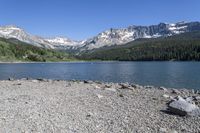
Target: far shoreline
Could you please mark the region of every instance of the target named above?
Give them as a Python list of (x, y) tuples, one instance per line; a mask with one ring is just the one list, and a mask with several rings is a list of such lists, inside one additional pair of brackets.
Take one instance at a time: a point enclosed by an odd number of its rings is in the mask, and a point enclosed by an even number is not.
[(14, 62), (10, 61), (6, 62), (0, 61), (0, 64), (32, 64), (47, 63), (77, 63), (92, 62), (200, 62), (200, 61), (192, 60), (185, 61), (177, 60), (173, 61), (169, 60), (158, 61), (154, 60), (150, 61), (151, 60), (147, 61), (148, 60), (142, 61), (127, 61), (111, 60), (78, 60), (76, 61), (60, 61), (56, 62), (58, 61), (53, 62), (55, 61), (40, 62), (36, 62), (32, 61), (34, 62), (30, 61), (31, 62), (27, 61), (28, 62), (24, 61), (12, 61)]

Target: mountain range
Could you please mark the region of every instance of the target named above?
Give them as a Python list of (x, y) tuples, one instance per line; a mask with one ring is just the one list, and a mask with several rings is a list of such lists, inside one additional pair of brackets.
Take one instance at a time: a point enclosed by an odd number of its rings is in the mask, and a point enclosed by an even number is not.
[(73, 50), (84, 51), (96, 49), (107, 46), (122, 45), (133, 41), (142, 38), (155, 38), (172, 36), (188, 32), (200, 31), (200, 22), (176, 22), (178, 23), (171, 24), (165, 23), (161, 23), (157, 25), (143, 26), (138, 26), (134, 25), (124, 28), (116, 29), (112, 28), (105, 31), (95, 36), (88, 39), (86, 39), (82, 41), (78, 41), (72, 40), (68, 38), (63, 37), (47, 38), (42, 37), (33, 35), (18, 27), (13, 25), (4, 26), (0, 26), (0, 37), (8, 39), (10, 38), (14, 38), (26, 43), (32, 45), (39, 47), (50, 49), (63, 50), (67, 50), (71, 49)]

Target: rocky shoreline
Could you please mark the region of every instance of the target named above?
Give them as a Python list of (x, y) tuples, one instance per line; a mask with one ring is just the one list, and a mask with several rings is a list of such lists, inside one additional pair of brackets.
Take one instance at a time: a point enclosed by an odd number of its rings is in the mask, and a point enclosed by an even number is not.
[(18, 80), (10, 79), (0, 81), (0, 132), (31, 132), (35, 133), (40, 132), (54, 132), (58, 133), (63, 132), (74, 133), (93, 132), (100, 133), (104, 132), (108, 133), (115, 132), (117, 133), (122, 132), (146, 132), (177, 133), (181, 132), (186, 133), (196, 133), (200, 132), (200, 95), (199, 91), (180, 89), (173, 89), (161, 87), (145, 86), (141, 86), (136, 84), (120, 83), (104, 83), (96, 81), (80, 81), (74, 80), (70, 81), (39, 79), (24, 79)]

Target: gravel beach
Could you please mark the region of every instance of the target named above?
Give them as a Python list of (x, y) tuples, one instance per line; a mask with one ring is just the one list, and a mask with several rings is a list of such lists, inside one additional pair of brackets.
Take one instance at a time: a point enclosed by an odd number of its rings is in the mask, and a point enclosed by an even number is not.
[(157, 88), (152, 86), (141, 86), (133, 84), (105, 83), (89, 81), (63, 81), (39, 79), (37, 80), (23, 80), (0, 81), (0, 132), (3, 133), (50, 133), (136, 133), (183, 133), (200, 133), (200, 116), (180, 116), (167, 111), (168, 106), (167, 104), (174, 98), (178, 96), (185, 97), (196, 97), (196, 106), (200, 107), (200, 99), (199, 99), (200, 94), (191, 90), (169, 89), (162, 87)]

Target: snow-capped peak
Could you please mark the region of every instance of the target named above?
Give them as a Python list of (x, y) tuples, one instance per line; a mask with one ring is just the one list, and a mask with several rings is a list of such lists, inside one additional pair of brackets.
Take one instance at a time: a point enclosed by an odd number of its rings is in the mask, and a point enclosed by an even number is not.
[(186, 22), (182, 21), (184, 22), (172, 23), (161, 23), (157, 25), (143, 26), (139, 26), (133, 25), (126, 28), (116, 29), (110, 28), (112, 29), (106, 30), (104, 31), (95, 36), (85, 40), (81, 41), (75, 41), (65, 37), (57, 37), (45, 39), (46, 38), (39, 37), (29, 34), (22, 29), (16, 26), (12, 25), (4, 26), (0, 26), (0, 37), (9, 38), (15, 38), (19, 40), (36, 46), (54, 49), (71, 49), (88, 50), (102, 47), (106, 46), (117, 45), (122, 45), (131, 41), (133, 41), (140, 38), (155, 38), (164, 36), (165, 37), (187, 32), (196, 31), (196, 30), (200, 31), (200, 22)]
[(7, 39), (10, 38), (14, 38), (26, 43), (34, 45), (39, 47), (52, 48), (44, 39), (43, 41), (43, 38), (32, 35), (26, 32), (21, 28), (18, 27), (14, 25), (8, 25), (6, 26), (0, 26), (0, 37), (7, 38)]
[(45, 39), (45, 40), (53, 44), (65, 45), (69, 46), (70, 45), (71, 46), (78, 43), (77, 41), (74, 41), (68, 38), (64, 37), (53, 37), (55, 38)]
[(4, 26), (0, 27), (8, 30), (22, 30), (22, 29), (14, 25), (6, 25), (8, 26)]

